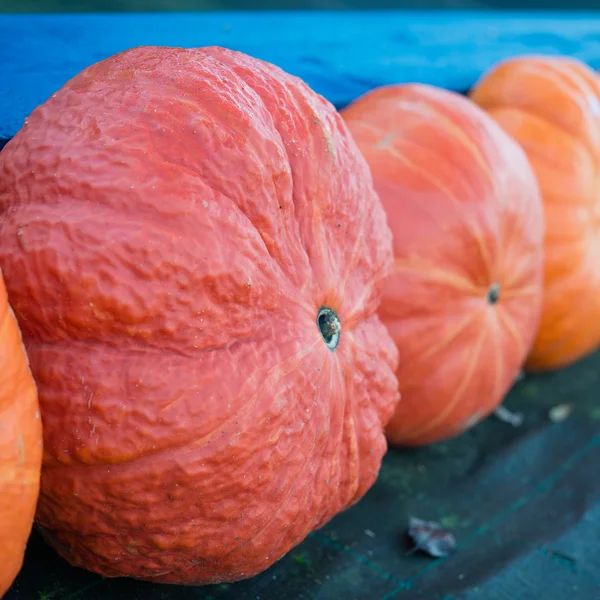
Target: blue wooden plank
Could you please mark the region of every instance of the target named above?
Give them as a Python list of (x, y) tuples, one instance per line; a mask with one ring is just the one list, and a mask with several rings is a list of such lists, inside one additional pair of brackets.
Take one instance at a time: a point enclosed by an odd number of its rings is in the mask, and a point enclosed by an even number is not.
[(204, 46), (221, 45), (270, 61), (303, 78), (308, 84), (339, 107), (373, 87), (394, 82), (419, 81), (457, 90), (467, 89), (483, 71), (499, 59), (526, 52), (565, 54), (579, 58), (596, 68), (600, 68), (600, 13), (374, 11), (370, 12), (146, 13), (55, 15), (0, 15), (0, 139), (11, 137), (21, 126), (24, 118), (67, 80), (86, 66), (130, 47), (144, 45)]

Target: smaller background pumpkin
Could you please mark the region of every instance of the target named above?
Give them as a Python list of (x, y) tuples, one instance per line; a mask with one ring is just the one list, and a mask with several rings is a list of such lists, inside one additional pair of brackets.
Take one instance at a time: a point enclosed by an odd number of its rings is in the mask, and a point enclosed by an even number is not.
[(42, 454), (42, 432), (36, 388), (30, 372), (19, 329), (9, 304), (3, 279), (0, 270), (0, 597), (7, 591), (21, 568), (25, 547), (31, 531), (39, 491)]
[(408, 85), (380, 88), (370, 92), (343, 111), (343, 115), (372, 170), (375, 186), (382, 199), (394, 237), (395, 269), (388, 281), (379, 313), (400, 350), (399, 379), (402, 399), (386, 431), (393, 444), (418, 445), (442, 440), (463, 432), (495, 409), (513, 383), (530, 348), (539, 322), (542, 287), (543, 212), (536, 180), (521, 149), (486, 114), (467, 99), (452, 92), (423, 85)]
[(564, 57), (522, 56), (498, 64), (482, 77), (471, 93), (471, 98), (502, 126), (523, 148), (536, 174), (543, 195), (546, 225), (545, 248), (545, 290), (541, 324), (531, 353), (525, 367), (532, 371), (548, 370), (564, 367), (590, 353), (600, 345), (600, 195), (599, 178), (600, 146), (600, 81), (596, 73), (579, 61)]

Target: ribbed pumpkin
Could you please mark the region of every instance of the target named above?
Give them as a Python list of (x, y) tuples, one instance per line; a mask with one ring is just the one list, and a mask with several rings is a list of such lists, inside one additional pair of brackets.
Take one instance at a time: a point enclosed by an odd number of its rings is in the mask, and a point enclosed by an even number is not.
[(600, 195), (598, 165), (600, 158), (600, 80), (597, 74), (580, 61), (565, 57), (523, 56), (499, 63), (483, 76), (471, 93), (471, 98), (499, 123), (523, 148), (536, 174), (543, 196), (546, 222), (544, 302), (540, 329), (525, 367), (531, 371), (550, 370), (564, 367), (587, 355), (600, 346)]
[(31, 531), (39, 491), (42, 454), (42, 429), (36, 387), (30, 371), (20, 332), (8, 300), (2, 274), (0, 269), (0, 598), (6, 592), (21, 568), (25, 549)]
[(390, 232), (366, 163), (334, 107), (299, 80), (264, 62), (220, 48), (190, 49), (148, 47), (129, 50), (85, 69), (35, 111), (0, 155), (0, 259), (38, 384), (45, 427), (45, 465), (37, 519), (48, 541), (70, 562), (108, 576), (128, 576), (170, 583), (200, 584), (245, 579), (267, 568), (314, 529), (359, 500), (376, 479), (386, 447), (384, 429), (398, 401), (397, 348), (376, 313), (393, 256)]
[(375, 185), (385, 208), (394, 238), (395, 268), (389, 279), (379, 313), (400, 349), (399, 384), (403, 397), (387, 430), (392, 444), (419, 445), (444, 440), (462, 432), (496, 409), (514, 380), (530, 348), (538, 324), (541, 306), (543, 219), (541, 200), (535, 178), (521, 149), (485, 113), (463, 97), (449, 91), (417, 84), (383, 87), (367, 93), (343, 111), (344, 118), (372, 170)]

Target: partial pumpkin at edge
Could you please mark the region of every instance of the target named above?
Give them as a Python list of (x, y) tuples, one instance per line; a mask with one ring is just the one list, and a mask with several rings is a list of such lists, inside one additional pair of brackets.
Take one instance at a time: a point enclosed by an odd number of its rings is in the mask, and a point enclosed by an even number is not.
[(25, 550), (31, 531), (39, 492), (42, 457), (42, 428), (36, 386), (31, 374), (26, 353), (22, 343), (20, 330), (8, 300), (2, 273), (0, 268), (0, 599), (10, 587), (21, 568)]
[(523, 149), (537, 177), (543, 198), (546, 224), (544, 301), (540, 326), (532, 349), (525, 366), (527, 371), (550, 371), (565, 367), (587, 356), (600, 347), (600, 76), (581, 61), (569, 57), (524, 55), (497, 63), (481, 77), (471, 92), (470, 98), (489, 114)]

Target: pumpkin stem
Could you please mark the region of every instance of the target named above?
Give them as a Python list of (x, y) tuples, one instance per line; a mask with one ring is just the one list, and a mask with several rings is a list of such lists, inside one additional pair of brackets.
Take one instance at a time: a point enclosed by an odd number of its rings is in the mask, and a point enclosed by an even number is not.
[(317, 324), (324, 340), (329, 349), (333, 351), (338, 346), (341, 330), (341, 324), (336, 312), (326, 307), (321, 307), (317, 316)]
[(487, 294), (487, 300), (489, 304), (495, 304), (499, 300), (500, 296), (500, 285), (497, 283), (493, 283), (489, 288)]

